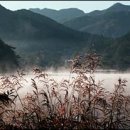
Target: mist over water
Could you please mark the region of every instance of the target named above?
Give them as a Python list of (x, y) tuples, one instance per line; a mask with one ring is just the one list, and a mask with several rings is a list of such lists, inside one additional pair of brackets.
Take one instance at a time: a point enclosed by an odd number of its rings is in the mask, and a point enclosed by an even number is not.
[(103, 80), (102, 84), (103, 82), (103, 85), (102, 86), (108, 90), (111, 91), (113, 90), (115, 84), (118, 84), (118, 80), (119, 78), (124, 79), (128, 81), (126, 84), (127, 85), (125, 89), (127, 94), (129, 94), (130, 90), (130, 73), (96, 73), (95, 76), (96, 81)]
[[(113, 73), (95, 73), (94, 76), (96, 82), (98, 83), (100, 80), (102, 83), (102, 87), (103, 87), (108, 90), (111, 91), (113, 90), (114, 86), (114, 85), (118, 83), (118, 80), (119, 78), (127, 80), (128, 82), (127, 81), (126, 92), (129, 93), (130, 91), (130, 73), (115, 73), (111, 72)], [(64, 79), (69, 79), (69, 75), (71, 79), (74, 75), (75, 74), (70, 74), (70, 73), (66, 71), (67, 72), (54, 72), (50, 73), (50, 76), (59, 81), (62, 81)]]
[[(102, 84), (101, 88), (102, 87), (106, 89), (106, 90), (111, 91), (114, 89), (114, 85), (117, 84), (118, 84), (118, 80), (120, 77), (123, 81), (123, 79), (127, 80), (126, 86), (125, 89), (126, 94), (129, 94), (130, 92), (130, 73), (122, 73), (118, 72), (114, 73), (116, 72), (107, 73), (97, 72), (98, 73), (94, 73), (93, 76), (97, 84), (100, 81)], [(74, 79), (72, 78), (76, 76), (77, 75), (69, 72), (70, 71), (62, 70), (55, 71), (53, 70), (47, 70), (49, 71), (44, 72), (48, 74), (48, 79), (54, 79), (57, 83), (61, 83), (64, 80), (70, 80), (70, 81)], [(34, 78), (37, 76), (35, 75), (31, 72), (28, 73), (28, 74), (23, 77), (27, 80), (25, 82), (23, 79), (23, 87), (20, 92), (22, 95), (26, 95), (26, 94), (31, 92), (33, 88), (32, 86), (32, 82), (31, 79), (34, 79), (36, 82), (38, 86), (38, 88), (42, 88), (45, 87), (40, 84), (42, 83), (40, 83), (38, 78)]]
[[(126, 86), (125, 89), (126, 94), (129, 94), (130, 92), (130, 72), (120, 73), (122, 72), (108, 72), (104, 71), (106, 72), (100, 71), (102, 72), (97, 72), (93, 74), (93, 78), (95, 79), (97, 85), (99, 81), (100, 82), (102, 83), (101, 87), (105, 88), (108, 91), (113, 91), (115, 83), (116, 84), (118, 84), (118, 80), (120, 77), (123, 81), (123, 79), (127, 80)], [(32, 93), (33, 91), (32, 83), (32, 79), (34, 79), (35, 80), (37, 85), (39, 89), (42, 89), (46, 86), (43, 86), (43, 83), (42, 85), (39, 78), (36, 78), (36, 76), (32, 71), (28, 71), (28, 73), (26, 70), (25, 74), (26, 75), (22, 77), (25, 78), (21, 81), (20, 82), (23, 87), (20, 89), (19, 94), (20, 94), (22, 98), (23, 97), (28, 93)], [(70, 73), (70, 70), (62, 69), (55, 70), (52, 68), (47, 70), (44, 72), (48, 75), (47, 79), (49, 80), (50, 79), (54, 79), (58, 84), (59, 82), (59, 84), (65, 80), (67, 80), (71, 82), (76, 75), (75, 73)], [(0, 78), (2, 76), (1, 74)], [(71, 91), (71, 88), (70, 89)]]
[[(33, 86), (32, 88), (32, 79), (34, 80), (37, 86), (38, 93), (40, 90), (44, 90), (40, 92), (44, 92), (43, 91), (47, 92), (47, 86), (44, 85), (44, 83), (41, 83), (42, 78), (44, 79), (43, 81), (47, 82), (49, 90), (50, 89), (52, 89), (50, 85), (50, 79), (54, 79), (58, 84), (59, 87), (61, 85), (59, 84), (65, 80), (68, 80), (71, 84), (71, 80), (72, 82), (76, 76), (76, 74), (74, 73), (70, 73), (70, 71), (63, 69), (55, 71), (52, 69), (45, 71), (45, 73), (43, 72), (42, 74), (46, 74), (47, 78), (39, 77), (38, 78), (39, 73), (37, 73), (37, 74), (31, 71), (25, 72), (25, 74), (22, 78), (22, 80), (20, 80), (20, 84), (23, 86), (18, 92), (20, 96), (20, 99), (22, 99), (23, 102), (24, 100), (26, 95), (30, 93), (31, 93), (35, 96), (34, 90), (35, 90)], [(112, 92), (112, 91), (114, 88), (114, 84), (118, 84), (118, 79), (121, 78), (122, 80), (124, 79), (128, 81), (126, 85), (127, 85), (125, 89), (126, 95), (129, 95), (130, 91), (130, 73), (126, 73), (112, 72), (97, 72), (93, 74), (92, 74), (94, 81), (95, 79), (96, 84), (98, 84), (99, 80), (102, 84), (102, 86), (99, 86), (104, 88), (108, 91)], [(16, 100), (15, 103), (16, 105), (17, 103), (17, 109), (20, 110), (22, 109), (22, 105), (20, 101), (21, 100)], [(72, 96), (73, 88), (69, 88), (68, 91), (68, 95), (69, 99), (71, 99), (70, 97)], [(64, 98), (65, 94), (64, 91), (60, 91), (60, 96)], [(55, 98), (51, 100), (55, 105)], [(90, 76), (88, 73), (88, 77)], [(41, 100), (41, 96), (39, 99)], [(72, 87), (72, 85), (69, 86)], [(76, 92), (75, 95), (76, 97)], [(51, 94), (51, 91), (50, 92)], [(101, 113), (100, 114), (101, 116)]]

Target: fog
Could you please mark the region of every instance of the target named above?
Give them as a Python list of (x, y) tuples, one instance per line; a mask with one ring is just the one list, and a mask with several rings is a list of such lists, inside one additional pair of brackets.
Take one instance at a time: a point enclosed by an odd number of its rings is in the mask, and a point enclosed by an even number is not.
[[(119, 78), (124, 79), (128, 81), (126, 84), (127, 86), (125, 88), (126, 94), (129, 94), (130, 92), (130, 73), (120, 73), (118, 72), (114, 73), (116, 72), (106, 73), (98, 72), (93, 75), (93, 76), (97, 84), (100, 80), (102, 84), (101, 88), (102, 87), (106, 89), (106, 90), (111, 91), (114, 89), (114, 85), (117, 84), (118, 84), (118, 80)], [(22, 83), (23, 88), (20, 90), (20, 94), (25, 95), (28, 93), (32, 92), (33, 87), (32, 86), (32, 80), (30, 79), (34, 79), (36, 82), (39, 89), (44, 87), (42, 83), (41, 85), (40, 79), (41, 78), (39, 78), (31, 72), (28, 72), (23, 78), (27, 80), (23, 80)], [(45, 72), (48, 74), (48, 78), (47, 78), (49, 82), (49, 79), (53, 79), (57, 82), (59, 83), (63, 81), (64, 80), (70, 80), (70, 81), (74, 79), (72, 78), (76, 76), (76, 74), (73, 74), (68, 71), (53, 71), (52, 70)]]
[[(38, 88), (38, 91), (43, 90), (47, 92), (47, 88), (41, 80), (44, 79), (45, 82), (49, 85), (49, 90), (50, 88), (53, 89), (50, 86), (51, 86), (50, 79), (54, 79), (58, 84), (59, 88), (60, 87), (60, 83), (65, 80), (67, 80), (71, 83), (72, 83), (71, 81), (75, 79), (73, 78), (77, 75), (69, 72), (71, 71), (63, 69), (57, 70), (57, 71), (52, 68), (53, 69), (46, 70), (44, 74), (47, 74), (47, 78), (39, 77), (38, 78), (39, 73), (37, 74), (32, 71), (25, 71), (25, 75), (22, 76), (22, 78), (18, 79), (20, 84), (22, 87), (22, 88), (18, 90), (18, 93), (21, 99), (22, 99), (28, 94), (33, 93), (34, 88), (32, 86), (32, 80), (33, 78)], [(126, 95), (129, 95), (130, 91), (130, 73), (111, 72), (105, 72), (101, 71), (103, 72), (97, 72), (92, 75), (95, 80), (96, 84), (100, 83), (98, 82), (100, 81), (102, 85), (100, 86), (106, 89), (105, 90), (112, 92), (115, 84), (118, 84), (118, 80), (119, 78), (124, 79), (128, 81), (126, 84), (128, 86), (125, 86), (125, 91)], [(22, 108), (21, 107), (19, 100), (17, 100), (16, 103), (18, 108)], [(71, 96), (73, 88), (69, 88), (68, 96), (69, 95)], [(0, 92), (5, 92), (6, 90), (10, 90), (10, 88), (9, 88), (2, 90), (2, 87), (0, 87)], [(60, 91), (60, 95), (62, 95), (62, 92), (64, 96), (64, 92)], [(19, 84), (17, 84), (16, 89), (19, 87)], [(0, 82), (0, 86), (2, 86), (2, 84), (4, 83)], [(0, 77), (1, 78), (2, 78), (2, 74)], [(8, 77), (9, 73), (8, 75), (5, 75)]]
[[(96, 81), (96, 82), (101, 81), (102, 83), (102, 87), (105, 87), (107, 90), (112, 91), (114, 87), (114, 84), (118, 83), (118, 79), (121, 78), (121, 79), (125, 79), (129, 82), (127, 82), (126, 90), (129, 90), (125, 92), (130, 92), (130, 73), (96, 73), (93, 75)], [(50, 73), (50, 76), (55, 79), (59, 81), (62, 81), (64, 79), (69, 79), (69, 77), (71, 78), (75, 75), (68, 73), (70, 72), (62, 72), (64, 73), (60, 72), (52, 72), (54, 73)]]

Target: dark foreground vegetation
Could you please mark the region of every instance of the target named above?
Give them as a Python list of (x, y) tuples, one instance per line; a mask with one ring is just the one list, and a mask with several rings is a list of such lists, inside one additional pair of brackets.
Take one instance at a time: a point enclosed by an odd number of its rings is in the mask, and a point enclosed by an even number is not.
[[(117, 82), (114, 87), (113, 92), (109, 92), (104, 89), (102, 82), (96, 82), (94, 78), (94, 73), (96, 69), (100, 63), (100, 57), (95, 54), (88, 54), (83, 56), (79, 56), (72, 60), (71, 70), (70, 75), (75, 72), (75, 75), (72, 79), (70, 78), (63, 81), (59, 83), (53, 79), (49, 78), (48, 74), (37, 68), (34, 69), (35, 78), (31, 79), (32, 81), (32, 89), (27, 95), (23, 97), (19, 94), (23, 87), (27, 87), (22, 85), (22, 81), (27, 82), (25, 78), (25, 74), (23, 72), (19, 72), (15, 75), (1, 77), (0, 86), (1, 91), (0, 98), (0, 130), (30, 130), (53, 129), (89, 129), (93, 130), (102, 129), (106, 130), (109, 129), (130, 129), (130, 97), (125, 94), (126, 80), (120, 79)], [(41, 87), (39, 87), (39, 82), (40, 84)]]

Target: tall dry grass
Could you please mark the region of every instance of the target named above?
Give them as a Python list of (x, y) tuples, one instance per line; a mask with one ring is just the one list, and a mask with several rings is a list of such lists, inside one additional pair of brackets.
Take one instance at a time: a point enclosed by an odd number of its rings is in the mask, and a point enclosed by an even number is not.
[(23, 77), (26, 75), (22, 72), (18, 71), (17, 75), (5, 76), (1, 77), (0, 82), (0, 88), (1, 92), (0, 97), (0, 129), (7, 130), (15, 130), (13, 129), (23, 130), (27, 129), (28, 130), (53, 129), (90, 129), (94, 130), (101, 129), (130, 129), (130, 97), (125, 94), (126, 80), (120, 79), (116, 82), (113, 92), (106, 91), (101, 81), (96, 82), (94, 77), (94, 73), (96, 69), (100, 64), (100, 57), (96, 54), (89, 54), (82, 56), (78, 56), (72, 60), (71, 66), (71, 70), (70, 75), (75, 73), (74, 77), (66, 79), (60, 83), (49, 77), (47, 73), (37, 68), (33, 70), (35, 77), (31, 79), (32, 83), (32, 88), (29, 93), (26, 94), (23, 98), (19, 93), (24, 86), (23, 86), (22, 82), (27, 80)]

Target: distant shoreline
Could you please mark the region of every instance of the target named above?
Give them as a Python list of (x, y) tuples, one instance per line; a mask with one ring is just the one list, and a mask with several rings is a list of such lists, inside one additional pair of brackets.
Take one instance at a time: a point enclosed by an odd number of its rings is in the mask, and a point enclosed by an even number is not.
[(96, 73), (130, 73), (130, 70), (120, 71), (122, 70), (109, 69), (99, 69), (94, 72)]

